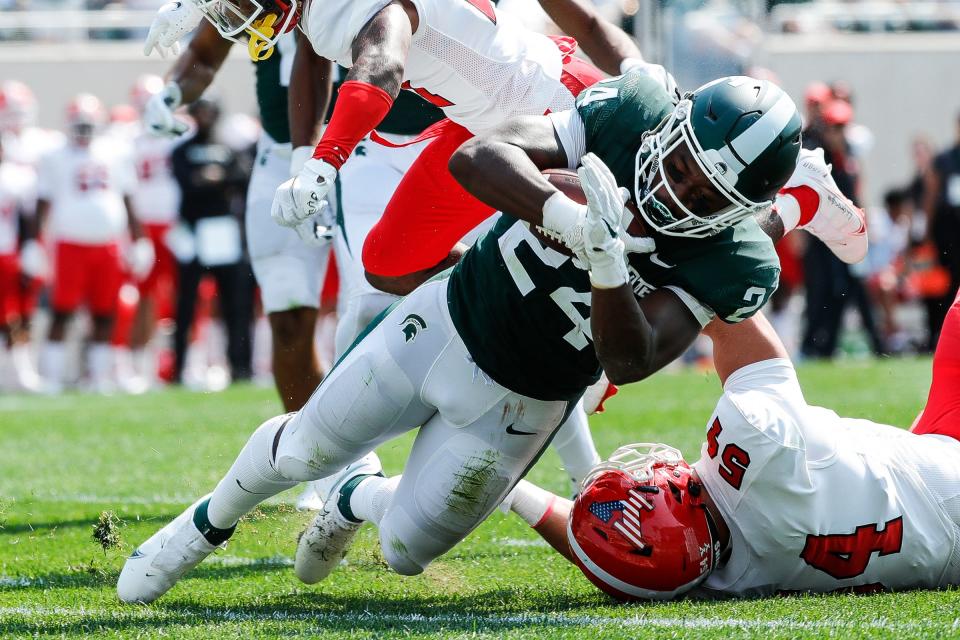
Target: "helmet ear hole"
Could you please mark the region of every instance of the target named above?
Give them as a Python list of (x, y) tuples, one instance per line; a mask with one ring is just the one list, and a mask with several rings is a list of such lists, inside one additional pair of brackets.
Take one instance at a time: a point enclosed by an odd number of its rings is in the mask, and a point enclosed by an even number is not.
[(606, 541), (609, 541), (609, 537), (606, 532), (601, 529), (597, 527), (593, 527), (594, 532), (596, 533)]
[(682, 493), (680, 489), (676, 484), (672, 482), (668, 482), (668, 485), (673, 496), (677, 503), (682, 504)]
[(651, 557), (653, 550), (653, 546), (648, 544), (644, 548), (640, 549), (633, 549), (629, 552), (632, 554), (645, 557)]

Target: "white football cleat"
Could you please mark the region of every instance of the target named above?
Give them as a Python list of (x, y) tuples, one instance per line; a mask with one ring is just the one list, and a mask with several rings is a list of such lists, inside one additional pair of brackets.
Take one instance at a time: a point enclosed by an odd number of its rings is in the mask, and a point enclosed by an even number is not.
[(117, 592), (120, 600), (126, 603), (150, 603), (160, 597), (176, 584), (184, 575), (219, 547), (209, 543), (195, 525), (193, 519), (194, 511), (199, 504), (208, 499), (209, 495), (200, 499), (137, 548), (127, 559), (118, 579)]
[(300, 536), (295, 559), (295, 573), (300, 580), (307, 584), (313, 584), (326, 578), (343, 559), (356, 533), (363, 523), (351, 520), (344, 516), (339, 504), (342, 499), (349, 500), (349, 496), (343, 496), (342, 490), (347, 483), (357, 477), (382, 474), (382, 466), (377, 455), (373, 452), (348, 466), (333, 476), (334, 480), (322, 508), (313, 521)]
[(838, 188), (831, 174), (832, 166), (825, 163), (822, 149), (813, 150), (804, 150), (800, 153), (796, 170), (786, 184), (785, 189), (807, 187), (813, 190), (819, 198), (819, 204), (816, 212), (808, 223), (798, 227), (806, 230), (821, 240), (839, 259), (848, 264), (861, 262), (867, 254), (868, 240), (865, 217), (863, 210), (855, 206)]

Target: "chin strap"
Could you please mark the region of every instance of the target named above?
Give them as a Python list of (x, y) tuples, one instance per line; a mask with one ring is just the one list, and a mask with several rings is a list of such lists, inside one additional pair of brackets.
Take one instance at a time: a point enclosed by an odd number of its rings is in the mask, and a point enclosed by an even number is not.
[(275, 45), (270, 43), (268, 39), (273, 37), (276, 32), (274, 26), (279, 17), (275, 14), (269, 13), (259, 20), (253, 23), (247, 30), (249, 36), (248, 45), (248, 53), (251, 59), (255, 62), (267, 60), (271, 57), (275, 49)]

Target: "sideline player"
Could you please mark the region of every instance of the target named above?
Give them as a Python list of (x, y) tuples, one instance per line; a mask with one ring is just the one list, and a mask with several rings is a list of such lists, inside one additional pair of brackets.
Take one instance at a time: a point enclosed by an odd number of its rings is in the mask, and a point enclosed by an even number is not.
[[(104, 393), (115, 389), (113, 358), (110, 342), (118, 297), (126, 265), (136, 279), (142, 279), (153, 265), (154, 257), (151, 243), (144, 237), (131, 200), (136, 178), (129, 156), (112, 138), (97, 135), (106, 123), (106, 113), (99, 99), (90, 94), (79, 94), (67, 106), (68, 144), (42, 157), (38, 172), (37, 223), (49, 239), (55, 242), (51, 303), (53, 318), (41, 359), (42, 371), (50, 392), (59, 392), (64, 384), (66, 357), (63, 341), (67, 324), (77, 310), (85, 305), (91, 313), (93, 326), (89, 354), (89, 370), (93, 389)], [(124, 256), (121, 245), (128, 233), (133, 241)]]
[[(40, 391), (40, 381), (29, 354), (29, 332), (25, 324), (32, 307), (32, 285), (25, 286), (24, 281), (46, 277), (49, 268), (45, 253), (34, 237), (35, 175), (31, 168), (16, 164), (7, 159), (2, 138), (0, 138), (0, 389), (13, 389), (27, 391)], [(25, 239), (21, 245), (21, 236)]]
[[(276, 187), (289, 177), (291, 165), (291, 128), (301, 127), (312, 132), (326, 105), (315, 105), (312, 95), (318, 92), (311, 83), (328, 83), (327, 69), (304, 69), (301, 78), (312, 98), (299, 109), (289, 109), (288, 90), (296, 45), (292, 33), (279, 40), (271, 56), (255, 63), (257, 99), (263, 128), (247, 193), (245, 221), (248, 250), (272, 333), (272, 369), (279, 394), (285, 410), (297, 410), (323, 377), (313, 341), (321, 288), (329, 258), (329, 246), (319, 247), (306, 245), (294, 230), (278, 228), (270, 219), (269, 210)], [(155, 135), (174, 136), (184, 133), (188, 126), (174, 115), (176, 108), (195, 101), (209, 87), (234, 43), (221, 38), (212, 25), (205, 23), (195, 34), (183, 54), (177, 58), (168, 74), (166, 86), (148, 101), (144, 113), (144, 122)], [(174, 40), (164, 45), (166, 32), (184, 20), (184, 13), (195, 12), (191, 2), (163, 6), (155, 19), (145, 49), (147, 54), (156, 47), (165, 57)]]
[(165, 239), (177, 217), (180, 201), (180, 192), (171, 170), (171, 154), (178, 141), (158, 136), (147, 127), (144, 121), (145, 111), (151, 98), (163, 91), (164, 83), (161, 77), (154, 75), (143, 75), (137, 79), (130, 91), (131, 103), (139, 116), (131, 131), (131, 146), (138, 179), (132, 201), (144, 227), (144, 232), (153, 245), (156, 259), (151, 271), (139, 285), (140, 297), (130, 341), (134, 367), (138, 378), (150, 386), (156, 383), (158, 371), (157, 356), (149, 351), (149, 345), (158, 319), (172, 319), (176, 297), (177, 262)]
[[(517, 210), (522, 220), (505, 214), (451, 271), (426, 283), (389, 310), (341, 360), (299, 412), (269, 420), (256, 431), (218, 487), (139, 547), (125, 564), (117, 591), (126, 602), (154, 601), (232, 534), (239, 517), (263, 500), (301, 482), (330, 476), (346, 465), (318, 516), (302, 538), (298, 552), (298, 575), (311, 582), (322, 578), (335, 567), (363, 519), (377, 522), (387, 564), (402, 575), (416, 574), (462, 539), (490, 513), (538, 457), (587, 387), (598, 379), (601, 365), (615, 384), (644, 379), (681, 354), (714, 314), (734, 323), (753, 314), (775, 286), (778, 269), (772, 244), (747, 211), (736, 225), (702, 239), (683, 239), (661, 257), (676, 266), (652, 286), (638, 281), (656, 274), (646, 257), (627, 266), (620, 222), (626, 216), (622, 196), (609, 170), (591, 153), (580, 170), (588, 203), (576, 258), (545, 246), (525, 223), (544, 225), (541, 207)], [(741, 135), (780, 105), (782, 92), (766, 82), (708, 84), (690, 97), (694, 108), (707, 104)], [(762, 126), (766, 162), (754, 166), (753, 176), (772, 198), (797, 164), (800, 118), (790, 102), (791, 111), (777, 114), (776, 125)], [(422, 424), (401, 479), (382, 479), (373, 448)], [(659, 82), (643, 78), (623, 102), (646, 108), (648, 128), (679, 113)], [(629, 141), (616, 120), (609, 120), (608, 149)], [(708, 192), (707, 176), (686, 177)], [(628, 238), (631, 248), (650, 242), (650, 238)], [(742, 120), (744, 113), (758, 113), (757, 121)], [(696, 136), (706, 131), (698, 120)], [(673, 190), (682, 187), (670, 176)]]
[(714, 322), (705, 330), (714, 340), (714, 357), (724, 393), (708, 423), (700, 459), (689, 467), (676, 449), (663, 445), (627, 445), (589, 475), (575, 504), (522, 481), (508, 500), (510, 507), (603, 590), (621, 599), (670, 599), (700, 586), (699, 594), (754, 597), (789, 592), (872, 591), (946, 587), (960, 582), (960, 295), (949, 312), (933, 361), (933, 377), (926, 406), (910, 431), (861, 419), (839, 417), (833, 410), (807, 405), (788, 354), (775, 332), (761, 314), (735, 327)]

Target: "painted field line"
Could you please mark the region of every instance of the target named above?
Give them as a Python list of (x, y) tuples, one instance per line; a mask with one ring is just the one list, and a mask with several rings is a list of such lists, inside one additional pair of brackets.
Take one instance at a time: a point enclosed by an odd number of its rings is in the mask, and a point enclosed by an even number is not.
[(720, 629), (765, 630), (822, 630), (943, 631), (960, 629), (960, 619), (948, 624), (924, 622), (897, 622), (884, 619), (853, 620), (800, 620), (789, 618), (757, 619), (739, 618), (628, 616), (623, 617), (587, 615), (531, 614), (498, 615), (442, 614), (435, 615), (374, 613), (369, 611), (336, 613), (322, 612), (248, 611), (201, 608), (159, 609), (146, 608), (104, 609), (32, 606), (0, 607), (0, 623), (7, 616), (17, 616), (35, 620), (55, 617), (61, 620), (65, 617), (109, 619), (113, 620), (150, 619), (183, 624), (195, 619), (222, 622), (305, 622), (317, 625), (354, 625), (358, 624), (489, 627), (539, 626), (565, 628), (592, 627), (632, 627), (699, 630)]
[[(32, 502), (84, 504), (123, 505), (135, 505), (139, 506), (156, 505), (181, 505), (185, 507), (194, 502), (199, 494), (195, 495), (167, 495), (161, 494), (149, 496), (120, 496), (85, 493), (66, 493), (62, 494), (40, 492), (26, 495), (9, 496), (15, 502)], [(290, 498), (272, 498), (262, 503), (267, 505), (282, 504), (293, 504), (294, 500)]]

